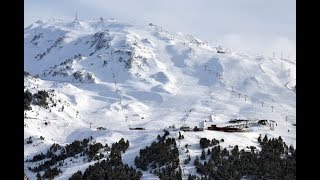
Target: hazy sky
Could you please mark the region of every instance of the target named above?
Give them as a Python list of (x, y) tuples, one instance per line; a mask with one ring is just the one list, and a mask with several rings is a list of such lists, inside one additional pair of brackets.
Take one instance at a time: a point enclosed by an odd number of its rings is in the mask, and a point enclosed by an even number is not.
[(25, 0), (24, 10), (25, 9), (24, 25), (25, 27), (40, 19), (45, 20), (45, 19), (58, 18), (70, 19), (74, 18), (76, 10), (78, 13), (78, 19), (99, 18), (97, 17), (112, 18), (133, 22), (139, 25), (145, 25), (151, 22), (168, 29), (169, 31), (189, 33), (203, 40), (215, 45), (220, 44), (232, 50), (237, 50), (261, 53), (271, 56), (274, 51), (278, 57), (283, 51), (283, 57), (295, 58), (296, 46), (296, 4), (295, 0), (195, 0)]

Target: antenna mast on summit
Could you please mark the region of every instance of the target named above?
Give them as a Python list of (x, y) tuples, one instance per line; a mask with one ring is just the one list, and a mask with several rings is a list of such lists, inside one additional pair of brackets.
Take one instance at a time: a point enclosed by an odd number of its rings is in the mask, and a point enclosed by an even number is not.
[(77, 14), (77, 10), (76, 13), (75, 20), (78, 21)]

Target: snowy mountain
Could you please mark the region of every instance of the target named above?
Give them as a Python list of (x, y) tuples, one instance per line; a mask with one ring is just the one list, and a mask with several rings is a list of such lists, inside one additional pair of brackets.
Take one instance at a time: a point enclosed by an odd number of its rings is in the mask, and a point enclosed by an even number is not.
[[(294, 60), (259, 55), (254, 56), (239, 52), (234, 52), (220, 46), (209, 44), (189, 34), (171, 32), (151, 23), (145, 26), (105, 19), (92, 20), (65, 22), (60, 20), (50, 21), (38, 21), (24, 29), (24, 49), (25, 89), (34, 94), (43, 89), (49, 93), (46, 107), (32, 104), (30, 110), (25, 110), (25, 135), (26, 143), (30, 136), (33, 142), (25, 144), (25, 160), (32, 158), (36, 154), (46, 151), (54, 143), (65, 145), (91, 136), (98, 142), (113, 143), (122, 138), (130, 140), (130, 147), (123, 155), (123, 161), (129, 165), (134, 167), (134, 159), (142, 148), (151, 144), (164, 129), (170, 126), (180, 127), (184, 125), (190, 127), (214, 124), (218, 126), (230, 125), (229, 119), (272, 120), (277, 124), (272, 128), (266, 126), (245, 128), (245, 132), (230, 133), (217, 131), (183, 132), (184, 138), (179, 145), (179, 157), (185, 159), (183, 148), (185, 144), (193, 145), (189, 153), (193, 159), (202, 153), (198, 144), (201, 137), (224, 139), (226, 147), (237, 144), (243, 147), (257, 145), (256, 139), (260, 134), (275, 137), (281, 136), (287, 144), (295, 146), (296, 140), (295, 92), (296, 78), (296, 64)], [(94, 162), (80, 162), (62, 167), (62, 172), (56, 179), (67, 179), (76, 171), (85, 169)], [(25, 163), (25, 171), (28, 177), (35, 179), (36, 174), (26, 169), (30, 163)], [(157, 179), (154, 175), (145, 170), (142, 179)], [(184, 166), (184, 173), (195, 173), (194, 167)], [(128, 128), (144, 128), (144, 131), (133, 131)], [(169, 135), (175, 137), (176, 131)]]

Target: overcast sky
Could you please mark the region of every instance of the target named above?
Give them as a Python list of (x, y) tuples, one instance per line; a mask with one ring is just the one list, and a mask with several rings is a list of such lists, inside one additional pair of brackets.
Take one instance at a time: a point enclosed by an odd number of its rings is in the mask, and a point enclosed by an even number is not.
[(168, 29), (169, 31), (189, 33), (203, 40), (215, 45), (220, 44), (232, 50), (260, 53), (271, 56), (274, 51), (278, 57), (283, 51), (283, 57), (290, 57), (290, 59), (295, 59), (296, 45), (296, 0), (193, 0), (25, 0), (24, 11), (24, 26), (26, 27), (32, 23), (40, 19), (44, 20), (54, 18), (59, 18), (70, 19), (74, 18), (76, 10), (78, 13), (78, 19), (99, 18), (97, 17), (114, 18), (120, 21), (128, 21), (133, 22), (139, 25), (145, 25), (151, 22)]

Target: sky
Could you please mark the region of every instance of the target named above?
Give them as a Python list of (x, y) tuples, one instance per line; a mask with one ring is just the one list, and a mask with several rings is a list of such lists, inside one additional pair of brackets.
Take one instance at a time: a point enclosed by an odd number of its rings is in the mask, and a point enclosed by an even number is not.
[(274, 52), (278, 58), (282, 52), (283, 58), (295, 60), (296, 48), (296, 0), (53, 0), (25, 0), (24, 9), (24, 26), (26, 27), (36, 21), (57, 18), (65, 19), (69, 20), (74, 19), (76, 11), (78, 12), (78, 20), (103, 17), (104, 18), (113, 18), (120, 21), (132, 22), (138, 25), (145, 25), (151, 23), (155, 24), (174, 32), (181, 32), (193, 35), (204, 41), (214, 45), (221, 45), (233, 51), (240, 51), (253, 54), (260, 54), (272, 56)]

